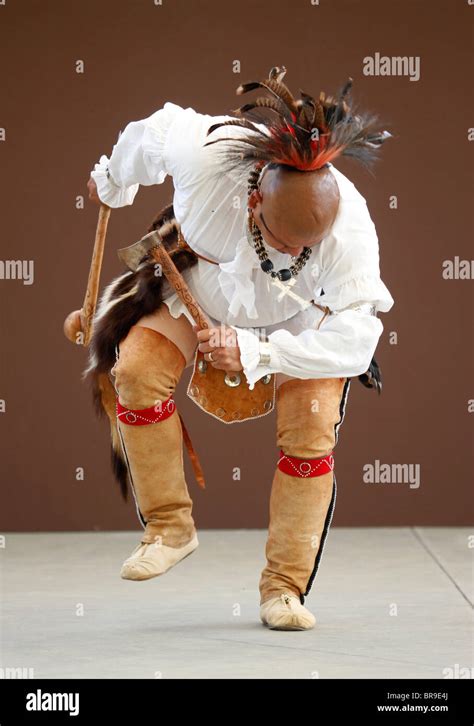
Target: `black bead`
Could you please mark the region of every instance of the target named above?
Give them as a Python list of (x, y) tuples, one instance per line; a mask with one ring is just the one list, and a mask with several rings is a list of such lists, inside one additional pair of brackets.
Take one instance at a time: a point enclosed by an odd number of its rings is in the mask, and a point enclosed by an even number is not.
[(265, 259), (260, 265), (262, 270), (267, 273), (271, 271), (273, 268), (273, 264), (271, 260), (269, 259)]
[(292, 276), (291, 270), (287, 269), (281, 269), (278, 273), (278, 277), (281, 281), (285, 281), (289, 280)]

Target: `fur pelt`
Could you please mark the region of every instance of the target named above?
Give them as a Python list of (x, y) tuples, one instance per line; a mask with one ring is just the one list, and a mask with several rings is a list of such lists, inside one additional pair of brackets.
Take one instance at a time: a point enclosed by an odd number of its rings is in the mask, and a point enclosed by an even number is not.
[[(82, 377), (90, 381), (95, 411), (100, 416), (106, 413), (111, 424), (112, 467), (123, 497), (126, 501), (129, 485), (128, 470), (121, 445), (116, 419), (116, 393), (109, 374), (116, 361), (116, 349), (120, 341), (124, 339), (132, 326), (145, 315), (153, 313), (163, 301), (164, 277), (155, 275), (155, 264), (144, 259), (136, 272), (126, 271), (112, 281), (105, 290), (100, 300), (94, 320), (92, 337), (90, 342), (88, 364)], [(159, 230), (163, 237), (165, 246), (172, 257), (174, 263), (180, 272), (196, 264), (198, 260), (197, 256), (187, 248), (180, 249), (176, 247), (178, 236), (178, 227), (175, 219), (172, 203), (161, 210), (146, 232)]]

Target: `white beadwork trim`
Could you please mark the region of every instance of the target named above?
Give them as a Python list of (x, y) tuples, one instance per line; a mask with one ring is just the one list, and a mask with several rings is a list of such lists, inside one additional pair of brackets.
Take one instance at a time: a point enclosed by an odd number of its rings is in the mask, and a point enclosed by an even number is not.
[[(123, 422), (133, 425), (137, 419), (141, 420), (148, 424), (154, 424), (160, 421), (165, 412), (166, 411), (162, 410), (159, 416), (154, 420), (147, 419), (146, 417), (140, 415), (133, 410), (129, 409), (117, 414), (117, 418), (119, 419), (122, 417), (126, 420)], [(174, 399), (170, 399), (166, 406), (167, 412), (171, 415), (176, 411), (176, 405)], [(130, 422), (127, 418), (131, 413), (134, 417), (134, 421)], [(170, 413), (169, 407), (171, 403), (173, 405), (173, 409)]]
[(329, 465), (330, 471), (334, 471), (334, 458), (331, 453), (324, 461), (320, 461), (316, 466), (312, 464), (305, 460), (301, 463), (307, 463), (310, 467), (309, 472), (305, 474), (297, 467), (294, 464), (288, 456), (284, 455), (278, 460), (277, 465), (282, 461), (283, 461), (285, 458), (295, 471), (299, 478), (315, 478), (311, 474), (324, 464), (325, 465)]

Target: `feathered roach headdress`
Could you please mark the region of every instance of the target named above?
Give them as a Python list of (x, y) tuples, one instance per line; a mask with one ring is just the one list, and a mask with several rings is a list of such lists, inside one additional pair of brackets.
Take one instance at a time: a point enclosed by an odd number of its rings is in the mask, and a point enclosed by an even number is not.
[[(212, 125), (208, 130), (208, 135), (221, 126), (238, 126), (255, 132), (238, 138), (221, 138), (207, 142), (205, 146), (228, 140), (223, 154), (225, 167), (232, 167), (247, 162), (272, 162), (304, 171), (317, 170), (339, 156), (351, 156), (370, 168), (382, 143), (393, 135), (388, 132), (377, 130), (378, 117), (371, 114), (354, 114), (351, 98), (352, 78), (348, 79), (336, 99), (321, 91), (318, 101), (300, 89), (300, 99), (296, 100), (282, 80), (286, 73), (286, 67), (273, 67), (265, 81), (244, 83), (238, 87), (236, 93), (240, 95), (258, 88), (264, 88), (271, 96), (261, 97), (233, 111), (239, 118)], [(265, 124), (267, 132), (256, 126), (258, 122)]]

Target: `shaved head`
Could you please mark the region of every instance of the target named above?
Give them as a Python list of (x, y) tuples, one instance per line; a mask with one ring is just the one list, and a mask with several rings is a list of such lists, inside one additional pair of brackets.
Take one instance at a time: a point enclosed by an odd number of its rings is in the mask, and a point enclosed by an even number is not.
[(339, 189), (335, 178), (329, 168), (324, 168), (314, 171), (301, 171), (285, 166), (278, 165), (268, 167), (261, 178), (259, 190), (253, 191), (249, 198), (249, 205), (252, 209), (255, 222), (261, 231), (266, 243), (284, 253), (298, 255), (304, 246), (310, 247), (320, 243), (329, 232), (334, 222), (339, 206)]

